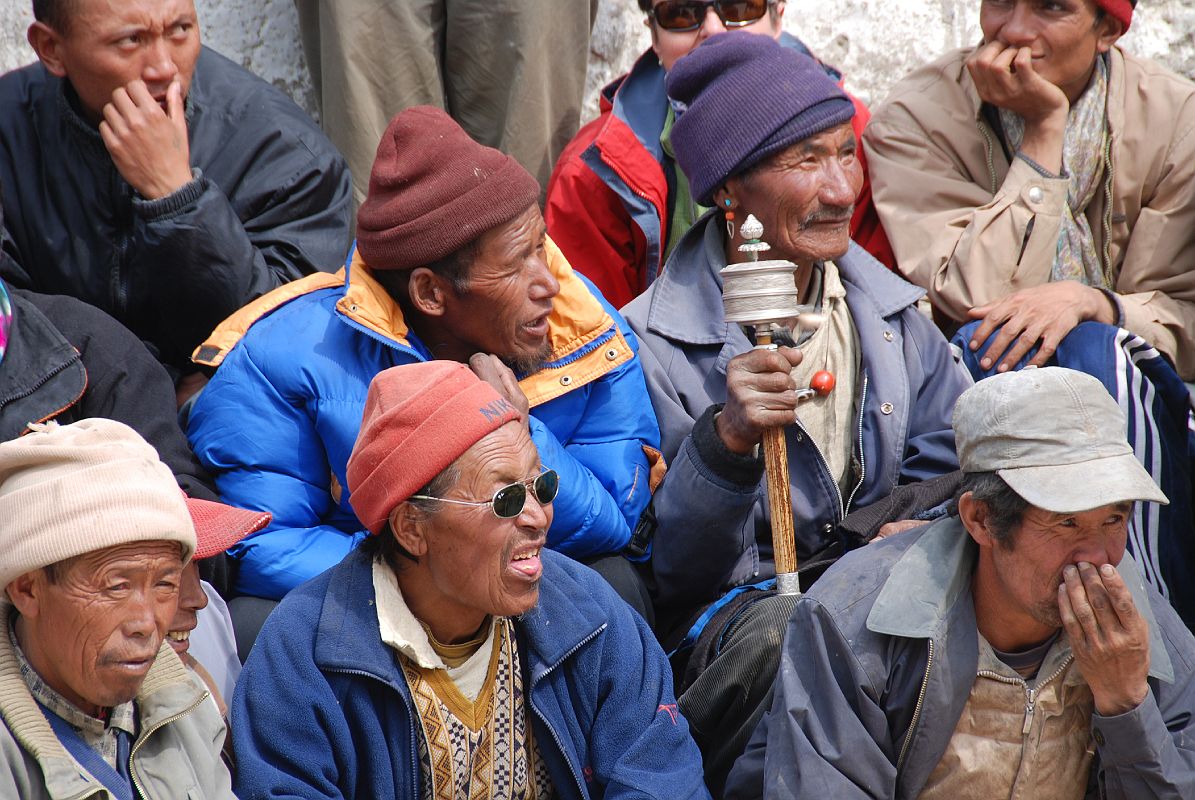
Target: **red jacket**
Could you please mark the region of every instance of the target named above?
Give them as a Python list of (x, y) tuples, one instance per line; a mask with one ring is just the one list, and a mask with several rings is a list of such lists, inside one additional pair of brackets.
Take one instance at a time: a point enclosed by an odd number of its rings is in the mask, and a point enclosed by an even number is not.
[[(669, 224), (669, 179), (660, 140), (668, 110), (664, 71), (652, 50), (645, 52), (628, 74), (608, 85), (601, 95), (601, 116), (582, 127), (563, 152), (549, 180), (545, 217), (549, 233), (573, 266), (593, 281), (614, 307), (621, 308), (645, 290), (664, 267), (664, 246)], [(864, 180), (851, 225), (851, 237), (891, 269), (894, 263), (892, 252), (874, 209), (860, 135), (870, 118), (868, 108), (852, 96), (856, 111), (852, 126), (860, 142), (859, 157), (864, 169)], [(781, 43), (809, 55), (807, 47), (787, 33), (781, 35)], [(827, 66), (827, 73), (840, 80), (840, 73)]]

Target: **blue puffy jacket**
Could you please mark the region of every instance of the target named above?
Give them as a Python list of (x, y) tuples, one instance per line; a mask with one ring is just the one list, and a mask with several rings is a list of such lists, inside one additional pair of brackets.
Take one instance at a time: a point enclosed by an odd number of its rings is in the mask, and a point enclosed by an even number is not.
[[(370, 560), (358, 551), (331, 570), (289, 595), (267, 621), (246, 665), (232, 703), (238, 796), (245, 798), (386, 798), (420, 800), (418, 721), (396, 654), (380, 640)], [(528, 718), (559, 798), (708, 800), (699, 753), (676, 706), (668, 662), (647, 625), (591, 570), (546, 550), (538, 605), (515, 622), (528, 704)]]
[[(366, 533), (351, 508), (344, 470), (357, 436), (369, 382), (384, 368), (431, 359), (431, 354), (404, 322), (400, 307), (372, 277), (359, 255), (352, 255), (345, 269), (334, 275), (319, 273), (277, 289), (229, 318), (196, 353), (196, 362), (220, 367), (197, 401), (189, 417), (188, 435), (194, 451), (216, 480), (220, 495), (228, 504), (273, 513), (272, 525), (229, 550), (240, 562), (237, 591), (274, 599), (341, 560)], [(552, 354), (544, 367), (519, 382), (531, 405), (530, 431), (543, 463), (562, 476), (548, 546), (577, 558), (622, 551), (664, 467), (658, 453), (659, 431), (650, 405), (634, 337), (622, 319), (569, 264), (549, 240), (548, 263), (561, 287), (549, 319)]]

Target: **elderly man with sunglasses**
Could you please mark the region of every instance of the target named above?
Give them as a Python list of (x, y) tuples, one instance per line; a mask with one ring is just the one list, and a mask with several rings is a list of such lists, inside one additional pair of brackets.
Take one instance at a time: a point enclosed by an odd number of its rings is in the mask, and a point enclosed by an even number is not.
[(676, 706), (668, 662), (645, 623), (592, 571), (545, 548), (559, 477), (544, 466), (529, 433), (527, 416), (462, 364), (436, 361), (383, 370), (370, 385), (360, 432), (346, 471), (354, 508), (372, 535), (340, 564), (288, 595), (268, 621), (245, 667), (232, 704), (240, 797), (339, 798), (632, 798), (709, 798), (701, 778), (701, 757)]
[[(665, 76), (675, 62), (711, 36), (728, 30), (770, 36), (792, 50), (812, 55), (800, 40), (782, 30), (785, 0), (638, 0), (652, 37), (652, 47), (638, 59), (630, 72), (609, 84), (601, 93), (601, 116), (584, 126), (561, 155), (549, 183), (545, 215), (549, 232), (575, 267), (593, 281), (614, 306), (621, 307), (643, 292), (656, 278), (681, 236), (705, 210), (692, 196), (686, 176), (676, 165), (670, 137), (677, 110), (666, 98)], [(864, 180), (851, 228), (853, 239), (891, 265), (889, 248), (870, 201), (870, 187)], [(858, 137), (870, 118), (866, 106), (852, 97), (857, 112), (852, 125)], [(843, 78), (838, 71), (823, 63), (822, 68), (837, 82)]]

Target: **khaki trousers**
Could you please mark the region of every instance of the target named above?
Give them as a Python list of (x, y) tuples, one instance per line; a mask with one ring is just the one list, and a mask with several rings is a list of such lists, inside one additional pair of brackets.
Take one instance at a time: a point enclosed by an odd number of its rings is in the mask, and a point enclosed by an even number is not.
[(304, 47), (320, 107), (322, 128), (347, 158), (352, 174), (357, 205), (364, 199), (377, 145), (390, 119), (402, 109), (417, 105), (436, 105), (448, 111), (474, 139), (512, 155), (540, 181), (541, 193), (559, 154), (578, 129), (589, 51), (589, 36), (599, 0), (296, 0)]

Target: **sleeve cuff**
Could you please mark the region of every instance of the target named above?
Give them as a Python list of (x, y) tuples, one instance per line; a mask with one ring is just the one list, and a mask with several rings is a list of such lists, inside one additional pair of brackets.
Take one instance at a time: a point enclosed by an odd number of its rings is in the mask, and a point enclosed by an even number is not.
[(1056, 174), (1048, 170), (1021, 151), (1017, 151), (1016, 157), (1022, 160), (1035, 170), (1040, 176), (1050, 179), (1066, 179), (1069, 177), (1066, 173), (1064, 168), (1061, 174)]
[(206, 189), (206, 182), (200, 169), (193, 166), (192, 171), (192, 180), (181, 187), (171, 194), (155, 200), (149, 200), (138, 196), (134, 198), (134, 207), (139, 215), (144, 218), (153, 220), (167, 217), (177, 214), (189, 205), (197, 201)]
[(698, 455), (702, 461), (715, 475), (731, 484), (744, 487), (752, 487), (758, 484), (764, 473), (764, 461), (761, 454), (743, 455), (730, 451), (718, 436), (714, 424), (714, 418), (723, 408), (723, 404), (712, 404), (696, 421), (692, 431), (691, 438)]
[(1095, 711), (1092, 716), (1092, 736), (1099, 751), (1100, 762), (1103, 767), (1117, 767), (1158, 760), (1165, 737), (1170, 735), (1163, 720), (1152, 691), (1150, 691), (1143, 702), (1137, 707), (1120, 715), (1106, 717)]
[(1116, 293), (1110, 289), (1101, 287), (1097, 287), (1108, 299), (1112, 304), (1116, 312), (1115, 326), (1121, 328), (1125, 328), (1125, 314), (1124, 307)]

